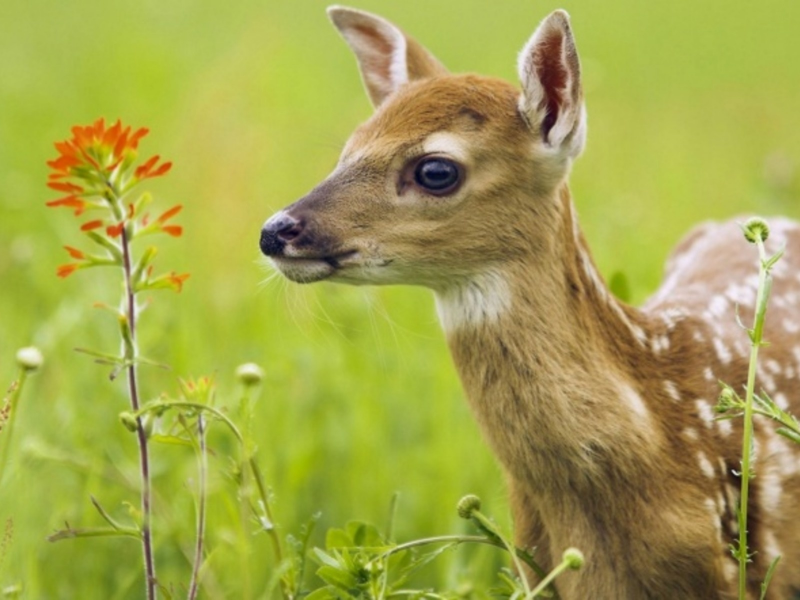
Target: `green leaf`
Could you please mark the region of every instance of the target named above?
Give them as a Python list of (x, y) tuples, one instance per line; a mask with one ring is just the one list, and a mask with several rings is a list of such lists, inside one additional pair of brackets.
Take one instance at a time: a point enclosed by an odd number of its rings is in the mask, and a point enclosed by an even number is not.
[(384, 542), (377, 528), (373, 525), (365, 522), (351, 521), (346, 526), (346, 530), (353, 541), (355, 546), (366, 547), (374, 547), (383, 546)]
[(149, 439), (151, 441), (157, 442), (169, 445), (174, 445), (188, 447), (193, 448), (194, 446), (189, 440), (177, 436), (160, 434), (152, 434)]
[(328, 584), (347, 591), (356, 589), (356, 578), (349, 572), (340, 568), (327, 565), (324, 565), (317, 570), (316, 575)]
[(334, 600), (340, 597), (334, 592), (334, 588), (331, 586), (325, 586), (317, 589), (305, 596), (304, 600)]
[(781, 557), (777, 556), (771, 563), (768, 569), (763, 582), (761, 585), (761, 589), (760, 600), (764, 600), (766, 596), (768, 588), (775, 570)]
[(317, 558), (322, 564), (330, 566), (334, 568), (340, 568), (340, 563), (333, 557), (322, 550), (318, 548), (314, 548), (313, 551)]
[(353, 547), (355, 544), (351, 536), (343, 530), (338, 528), (330, 528), (326, 534), (326, 549), (343, 548)]
[(784, 246), (775, 254), (767, 259), (763, 262), (763, 266), (765, 270), (769, 271), (780, 258), (784, 255), (786, 247)]
[(800, 444), (800, 434), (797, 432), (792, 430), (785, 427), (781, 427), (777, 429), (777, 433), (798, 444)]

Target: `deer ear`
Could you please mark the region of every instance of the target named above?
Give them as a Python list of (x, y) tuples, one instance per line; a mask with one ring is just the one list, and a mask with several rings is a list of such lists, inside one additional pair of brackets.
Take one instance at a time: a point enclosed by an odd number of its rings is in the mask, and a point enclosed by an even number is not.
[(533, 130), (539, 134), (546, 145), (573, 158), (580, 154), (585, 140), (586, 121), (580, 77), (580, 64), (569, 21), (569, 16), (564, 10), (557, 10), (548, 16), (538, 27), (520, 54), (518, 62), (519, 75), (523, 89), (520, 105), (520, 109)]
[(409, 81), (446, 74), (447, 70), (428, 51), (390, 22), (382, 18), (363, 11), (337, 6), (328, 7), (328, 15), (335, 26), (356, 55), (364, 84), (372, 103), (376, 108), (382, 104), (385, 99)]

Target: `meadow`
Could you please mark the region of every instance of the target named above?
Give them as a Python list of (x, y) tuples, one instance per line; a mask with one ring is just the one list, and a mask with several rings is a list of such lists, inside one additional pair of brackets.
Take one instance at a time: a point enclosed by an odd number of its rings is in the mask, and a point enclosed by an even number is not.
[[(19, 586), (21, 598), (142, 598), (141, 549), (134, 540), (44, 540), (64, 523), (99, 524), (89, 496), (96, 496), (121, 521), (138, 502), (135, 440), (117, 418), (127, 407), (122, 381), (109, 382), (108, 369), (73, 351), (76, 346), (117, 352), (117, 328), (94, 302), (116, 303), (120, 287), (100, 268), (58, 280), (54, 269), (66, 260), (62, 245), (78, 243), (76, 221), (69, 213), (47, 209), (46, 160), (56, 157), (52, 143), (68, 136), (70, 127), (104, 117), (151, 128), (142, 150), (175, 161), (171, 174), (147, 185), (165, 205), (182, 204), (183, 237), (163, 242), (158, 260), (165, 268), (192, 273), (181, 294), (157, 294), (142, 318), (139, 341), (144, 354), (172, 368), (142, 370), (142, 386), (148, 398), (177, 390), (177, 377), (214, 376), (218, 386), (217, 405), (233, 407), (242, 392), (233, 375), (238, 364), (255, 361), (265, 370), (251, 426), (281, 534), (297, 533), (313, 514), (321, 513), (312, 542), (322, 546), (326, 529), (357, 518), (385, 527), (392, 495), (400, 492), (394, 535), (398, 540), (470, 529), (454, 508), (467, 492), (482, 497), (485, 512), (510, 529), (503, 475), (469, 415), (427, 290), (399, 288), (351, 288), (325, 283), (305, 288), (273, 278), (258, 250), (259, 229), (266, 218), (310, 189), (329, 172), (352, 128), (371, 114), (352, 55), (325, 17), (326, 2), (278, 0), (135, 2), (6, 0), (0, 10), (0, 386), (15, 378), (14, 354), (19, 347), (36, 344), (46, 361), (26, 387), (18, 415), (10, 463), (0, 487), (0, 526), (14, 525), (0, 553), (0, 590)], [(542, 17), (558, 6), (568, 9), (583, 61), (590, 140), (572, 175), (572, 189), (584, 231), (605, 278), (624, 273), (631, 302), (640, 303), (658, 286), (667, 252), (694, 223), (746, 214), (800, 216), (800, 3), (789, 0), (646, 3), (569, 0), (560, 5), (511, 0), (493, 5), (475, 0), (384, 2), (364, 0), (357, 7), (385, 15), (427, 46), (453, 71), (474, 71), (516, 80), (515, 56)], [(212, 432), (208, 551), (203, 598), (264, 598), (274, 565), (267, 537), (240, 521), (235, 487), (226, 474), (234, 444), (220, 429)], [(155, 445), (154, 453), (155, 539), (160, 579), (179, 590), (190, 569), (194, 511), (194, 456), (184, 448)], [(491, 551), (457, 551), (420, 573), (423, 586), (486, 590), (503, 556)]]

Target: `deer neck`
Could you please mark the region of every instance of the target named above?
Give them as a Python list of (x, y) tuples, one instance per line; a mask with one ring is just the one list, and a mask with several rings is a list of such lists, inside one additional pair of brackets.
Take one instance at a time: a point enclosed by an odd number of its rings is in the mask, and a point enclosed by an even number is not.
[[(608, 473), (609, 463), (624, 471), (625, 455), (641, 470), (643, 456), (650, 454), (658, 436), (631, 371), (635, 353), (645, 352), (646, 322), (640, 313), (616, 301), (598, 275), (575, 220), (567, 185), (559, 190), (559, 226), (553, 241), (555, 259), (547, 264), (516, 260), (464, 283), (437, 292), (437, 306), (453, 357), (468, 397), (485, 435), (514, 479), (530, 480), (539, 491), (552, 486), (591, 486), (593, 480), (634, 476), (626, 473)], [(601, 460), (607, 451), (614, 452), (614, 461)], [(554, 478), (554, 468), (563, 476)]]

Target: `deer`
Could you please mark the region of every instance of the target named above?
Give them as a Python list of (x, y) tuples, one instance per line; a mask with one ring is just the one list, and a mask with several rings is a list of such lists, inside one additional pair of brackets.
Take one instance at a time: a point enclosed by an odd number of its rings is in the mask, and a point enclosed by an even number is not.
[[(740, 390), (747, 378), (749, 342), (735, 319), (752, 317), (756, 298), (757, 260), (735, 220), (700, 224), (680, 242), (667, 260), (662, 286), (639, 308), (616, 299), (596, 267), (579, 224), (568, 183), (572, 165), (584, 148), (587, 130), (580, 63), (568, 14), (558, 9), (540, 23), (517, 58), (520, 87), (492, 77), (451, 73), (427, 49), (383, 17), (336, 5), (328, 9), (329, 18), (355, 55), (374, 113), (348, 138), (334, 171), (306, 195), (269, 218), (260, 231), (260, 250), (288, 280), (303, 284), (326, 280), (353, 285), (421, 285), (433, 291), (438, 316), (470, 407), (506, 475), (517, 545), (532, 551), (545, 570), (557, 565), (565, 547), (578, 547), (587, 559), (583, 569), (561, 575), (554, 584), (563, 599), (735, 599), (738, 567), (728, 548), (736, 536), (741, 452), (741, 420), (716, 420), (713, 409), (721, 380)], [(752, 557), (748, 570), (748, 594), (756, 599), (769, 562), (781, 555), (767, 598), (787, 599), (800, 588), (800, 452), (776, 432), (771, 421), (755, 419), (756, 476), (752, 483), (748, 528)], [(800, 408), (800, 224), (787, 218), (771, 219), (767, 250), (785, 247), (785, 257), (774, 267), (772, 297), (758, 373), (760, 386), (784, 409)]]

